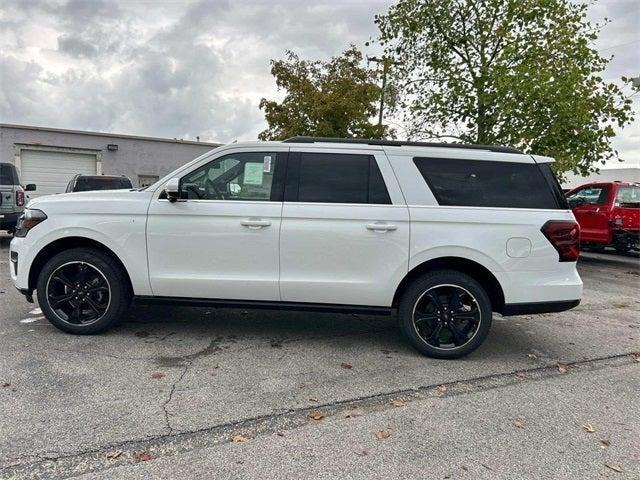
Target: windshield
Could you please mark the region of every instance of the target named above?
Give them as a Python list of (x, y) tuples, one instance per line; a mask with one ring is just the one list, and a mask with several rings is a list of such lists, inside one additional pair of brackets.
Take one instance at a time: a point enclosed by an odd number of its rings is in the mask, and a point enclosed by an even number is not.
[(640, 206), (640, 186), (636, 185), (631, 186), (619, 186), (617, 192), (616, 198), (616, 202), (622, 206)]
[(79, 177), (76, 181), (74, 189), (75, 192), (100, 190), (121, 189), (128, 189), (132, 188), (131, 182), (128, 178), (90, 177)]

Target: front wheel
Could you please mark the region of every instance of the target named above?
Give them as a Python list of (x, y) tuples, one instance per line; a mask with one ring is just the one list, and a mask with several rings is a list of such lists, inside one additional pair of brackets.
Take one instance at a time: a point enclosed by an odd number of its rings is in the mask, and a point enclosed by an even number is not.
[(128, 280), (121, 266), (110, 256), (100, 251), (86, 248), (75, 248), (57, 254), (46, 263), (39, 275), (37, 285), (37, 296), (39, 305), (47, 319), (56, 327), (66, 332), (76, 334), (91, 334), (98, 333), (115, 324), (123, 315), (130, 303), (131, 297)]
[(441, 270), (428, 273), (418, 279), (406, 290), (401, 299), (398, 312), (401, 331), (413, 347), (425, 355), (436, 358), (450, 359), (462, 357), (470, 353), (480, 346), (488, 335), (492, 320), (492, 308), (490, 300), (482, 286), (474, 279), (460, 272), (449, 270)]

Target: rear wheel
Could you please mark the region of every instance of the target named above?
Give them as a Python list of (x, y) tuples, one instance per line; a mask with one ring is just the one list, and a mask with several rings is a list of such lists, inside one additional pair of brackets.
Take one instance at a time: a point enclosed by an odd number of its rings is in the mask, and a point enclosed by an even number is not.
[(490, 299), (480, 284), (472, 278), (460, 272), (449, 270), (442, 270), (429, 273), (419, 278), (406, 290), (401, 299), (399, 307), (399, 316), (400, 328), (404, 335), (417, 350), (430, 357), (449, 359), (462, 357), (470, 353), (480, 346), (488, 335), (492, 319), (492, 309)]
[(59, 253), (46, 263), (39, 275), (37, 285), (37, 296), (40, 307), (47, 318), (54, 326), (68, 333), (81, 334), (92, 334), (100, 332), (115, 324), (123, 315), (132, 300), (127, 277), (121, 266), (110, 256), (100, 251), (84, 248), (76, 248)]

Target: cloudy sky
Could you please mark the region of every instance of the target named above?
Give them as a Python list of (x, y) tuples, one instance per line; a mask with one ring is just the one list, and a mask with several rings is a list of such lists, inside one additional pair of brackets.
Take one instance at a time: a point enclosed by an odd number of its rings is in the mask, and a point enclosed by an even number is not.
[[(133, 134), (226, 142), (254, 139), (265, 126), (262, 112), (257, 108), (260, 97), (279, 97), (269, 70), (269, 59), (282, 57), (286, 49), (292, 49), (305, 58), (326, 58), (339, 53), (353, 42), (369, 54), (377, 53), (363, 44), (376, 33), (373, 16), (386, 10), (393, 0), (241, 0), (146, 1), (134, 0), (0, 0), (0, 122)], [(615, 81), (622, 75), (640, 76), (640, 5), (637, 0), (600, 0), (591, 10), (592, 20), (612, 19), (595, 46), (606, 56), (615, 56), (604, 76)], [(626, 162), (640, 163), (640, 120), (619, 134), (615, 143)]]

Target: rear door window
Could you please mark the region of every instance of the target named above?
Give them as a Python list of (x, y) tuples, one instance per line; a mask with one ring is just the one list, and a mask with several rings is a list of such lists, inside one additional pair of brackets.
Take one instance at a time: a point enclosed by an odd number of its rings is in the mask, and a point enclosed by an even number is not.
[(447, 206), (497, 207), (513, 208), (556, 209), (562, 208), (538, 164), (532, 163), (500, 162), (492, 161), (416, 157), (414, 163), (429, 186), (439, 204)]
[[(384, 180), (374, 157), (370, 155), (319, 153), (301, 153), (291, 169), (292, 176), (288, 176), (286, 200), (315, 203), (376, 204), (392, 204)], [(295, 181), (296, 173), (298, 179), (296, 188)]]

